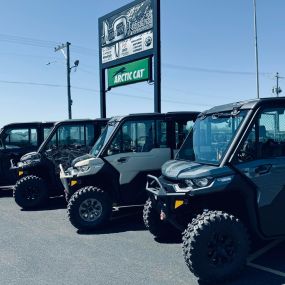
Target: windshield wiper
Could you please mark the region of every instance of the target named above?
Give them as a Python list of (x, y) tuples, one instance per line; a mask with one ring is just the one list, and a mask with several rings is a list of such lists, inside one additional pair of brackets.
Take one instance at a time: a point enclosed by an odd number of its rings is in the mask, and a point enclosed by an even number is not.
[(228, 118), (232, 117), (232, 114), (230, 113), (216, 113), (212, 114), (212, 119), (224, 118)]
[(229, 118), (237, 116), (240, 112), (240, 110), (235, 108), (236, 109), (231, 110), (233, 111), (229, 113), (216, 113), (212, 114), (212, 118), (214, 119), (223, 118)]
[(112, 121), (110, 123), (110, 121), (106, 124), (109, 126), (113, 126), (117, 123), (119, 122), (116, 120)]
[(206, 112), (201, 112), (198, 116), (199, 119), (203, 120), (207, 117)]

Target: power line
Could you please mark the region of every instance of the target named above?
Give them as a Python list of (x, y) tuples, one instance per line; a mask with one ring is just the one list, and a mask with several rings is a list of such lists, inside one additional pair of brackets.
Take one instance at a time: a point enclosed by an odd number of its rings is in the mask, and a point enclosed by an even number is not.
[[(191, 102), (192, 103), (188, 103), (184, 101), (180, 101), (168, 99), (162, 99), (163, 102), (178, 104), (187, 105), (205, 106), (207, 107), (212, 106), (207, 104), (202, 104), (198, 103), (198, 104)], [(139, 96), (133, 95), (117, 92), (112, 92), (112, 94), (119, 96), (127, 97), (132, 98), (140, 99), (144, 100), (148, 100), (153, 101), (153, 98), (151, 97)], [(91, 92), (100, 93), (100, 91), (98, 90), (81, 87), (73, 86), (74, 89), (82, 90)]]
[[(161, 64), (166, 68), (182, 70), (195, 71), (199, 72), (216, 73), (221, 74), (238, 75), (255, 75), (255, 73), (253, 72), (237, 71), (227, 70), (213, 69), (194, 67), (178, 65), (174, 64), (164, 63), (165, 64)], [(262, 72), (264, 73), (259, 73), (263, 75), (269, 75), (273, 73), (268, 73)]]
[[(4, 42), (13, 43), (24, 45), (29, 45), (39, 47), (51, 48), (52, 47), (59, 44), (59, 42), (55, 41), (50, 41), (32, 38), (19, 36), (3, 34), (0, 34), (0, 41)], [(76, 45), (77, 46), (74, 46), (76, 54), (77, 53), (83, 53), (91, 55), (98, 54), (98, 51), (93, 49)]]
[(80, 71), (85, 73), (90, 74), (93, 76), (95, 73), (96, 75), (96, 73), (88, 70), (84, 68), (80, 67)]
[[(0, 80), (0, 83), (13, 84), (26, 85), (39, 86), (54, 87), (61, 88), (65, 88), (68, 86), (64, 85), (56, 84), (45, 83), (41, 83), (26, 81), (28, 82), (22, 81), (18, 81)], [(192, 103), (188, 103), (184, 101), (180, 101), (168, 99), (164, 99), (161, 101), (165, 102), (177, 104), (190, 105), (203, 106), (207, 107), (211, 106), (211, 105), (196, 103), (190, 102)], [(128, 97), (137, 99), (148, 100), (154, 100), (150, 97), (132, 95), (127, 94), (118, 92), (112, 92), (112, 94), (119, 96)], [(71, 86), (72, 89), (74, 89), (91, 92), (94, 93), (100, 93), (100, 90), (99, 90), (88, 88), (77, 86)]]
[[(59, 44), (59, 42), (55, 41), (50, 41), (32, 38), (19, 36), (3, 34), (0, 34), (0, 41), (5, 42), (23, 45), (33, 46), (37, 47), (46, 48), (51, 48), (54, 46)], [(75, 45), (74, 48), (74, 53), (84, 54), (90, 56), (98, 56), (99, 54), (98, 50), (93, 49), (77, 45)]]
[[(50, 48), (56, 45), (60, 43), (55, 41), (50, 41), (38, 39), (19, 36), (3, 34), (0, 34), (0, 41), (19, 44), (46, 48)], [(177, 70), (182, 70), (199, 72), (210, 73), (222, 74), (231, 75), (246, 75), (251, 76), (257, 74), (254, 72), (238, 71), (230, 70), (216, 69), (204, 68), (188, 66), (180, 65), (169, 63), (161, 63), (166, 68)], [(99, 56), (99, 52), (98, 49), (94, 49), (78, 45), (73, 45), (73, 52), (85, 55), (92, 56)], [(259, 72), (259, 74), (265, 76), (271, 75), (274, 73), (264, 72)], [(98, 68), (98, 64), (97, 66), (93, 68)], [(24, 55), (27, 56), (29, 55)]]
[(85, 47), (76, 45), (74, 45), (73, 48), (74, 48), (74, 52), (83, 53), (93, 56), (99, 56), (99, 51), (97, 50)]
[(44, 83), (31, 82), (17, 81), (1, 80), (0, 79), (0, 83), (14, 84), (23, 85), (28, 85), (39, 86), (56, 87), (63, 87), (67, 88), (66, 87), (65, 85), (54, 84)]
[[(48, 60), (56, 60), (56, 58), (48, 56), (37, 55), (29, 54), (16, 53), (8, 52), (0, 52), (0, 55), (15, 56), (19, 57), (36, 58), (40, 58)], [(59, 60), (57, 59), (57, 61), (61, 61)]]
[(25, 45), (41, 47), (45, 48), (49, 48), (59, 43), (53, 41), (49, 41), (31, 38), (18, 36), (4, 34), (0, 34), (0, 41), (4, 42), (20, 44)]

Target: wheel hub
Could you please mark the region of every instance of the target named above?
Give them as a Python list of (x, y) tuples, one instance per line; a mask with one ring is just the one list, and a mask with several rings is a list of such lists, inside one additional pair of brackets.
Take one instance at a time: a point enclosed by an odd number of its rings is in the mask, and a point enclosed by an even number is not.
[(34, 200), (38, 198), (39, 196), (39, 191), (37, 187), (33, 186), (28, 186), (26, 190), (25, 192), (24, 190), (24, 197), (28, 200)]
[(214, 234), (208, 245), (208, 257), (212, 263), (216, 266), (221, 266), (230, 263), (233, 259), (235, 252), (235, 245), (232, 237), (226, 234), (225, 234), (218, 233)]
[(96, 221), (101, 215), (103, 210), (101, 202), (96, 199), (92, 198), (91, 198), (84, 200), (81, 204), (79, 208), (79, 214), (81, 218), (85, 221), (90, 222)]

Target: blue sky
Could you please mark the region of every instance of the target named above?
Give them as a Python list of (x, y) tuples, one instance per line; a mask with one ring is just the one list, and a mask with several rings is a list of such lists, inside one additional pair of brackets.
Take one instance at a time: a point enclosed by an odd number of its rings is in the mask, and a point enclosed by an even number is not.
[[(13, 0), (2, 1), (0, 13), (0, 59), (1, 63), (0, 74), (0, 126), (17, 121), (32, 121), (61, 120), (67, 118), (66, 77), (65, 59), (60, 52), (54, 53), (54, 46), (67, 41), (71, 42), (71, 61), (79, 59), (80, 63), (76, 72), (72, 72), (71, 76), (73, 107), (73, 118), (92, 118), (100, 116), (99, 89), (98, 18), (130, 2), (129, 0), (108, 0), (104, 1), (92, 0), (77, 1), (73, 0)], [(252, 98), (256, 97), (253, 20), (253, 0), (238, 0), (234, 1), (224, 0), (161, 0), (162, 66), (162, 111), (189, 110), (203, 110), (215, 105)], [(260, 97), (273, 96), (271, 91), (276, 82), (274, 78), (276, 72), (285, 77), (285, 64), (284, 60), (285, 44), (285, 0), (257, 0), (257, 15), (260, 73)], [(144, 82), (132, 86), (116, 88), (107, 94), (107, 116), (139, 112), (153, 112), (153, 87)], [(285, 90), (285, 79), (280, 79), (280, 85)]]

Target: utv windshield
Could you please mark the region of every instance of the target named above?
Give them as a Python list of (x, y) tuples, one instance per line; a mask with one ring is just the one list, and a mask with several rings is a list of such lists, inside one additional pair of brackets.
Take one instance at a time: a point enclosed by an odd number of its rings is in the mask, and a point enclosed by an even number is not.
[(90, 154), (96, 157), (100, 151), (107, 143), (113, 132), (116, 128), (118, 124), (118, 121), (110, 121), (105, 128), (93, 147), (90, 152)]
[(4, 149), (4, 144), (2, 140), (3, 138), (4, 130), (2, 127), (0, 130), (0, 149)]
[(218, 164), (224, 156), (230, 144), (234, 138), (240, 126), (248, 111), (246, 110), (239, 112), (232, 112), (218, 113), (205, 116), (200, 116), (197, 120), (178, 153), (175, 159), (188, 160), (203, 163)]

